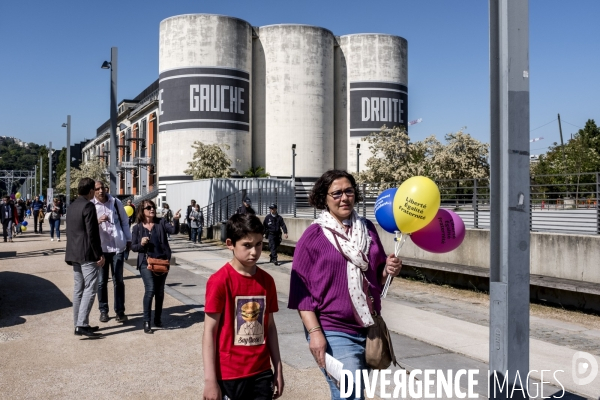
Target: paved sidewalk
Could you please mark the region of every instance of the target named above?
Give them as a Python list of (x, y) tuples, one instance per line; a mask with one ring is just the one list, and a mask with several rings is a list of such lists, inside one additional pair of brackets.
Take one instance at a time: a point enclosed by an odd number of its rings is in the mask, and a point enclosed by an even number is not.
[[(487, 397), (488, 323), (488, 304), (473, 304), (468, 300), (455, 300), (449, 303), (446, 299), (406, 288), (401, 279), (392, 284), (388, 297), (383, 304), (383, 313), (389, 328), (393, 333), (394, 346), (401, 366), (408, 370), (419, 369), (453, 369), (479, 369), (477, 393), (483, 397)], [(544, 395), (548, 396), (557, 392), (560, 396), (562, 383), (568, 393), (564, 398), (583, 398), (576, 395), (597, 399), (600, 392), (600, 377), (587, 386), (578, 386), (573, 381), (571, 373), (573, 355), (578, 351), (590, 351), (598, 361), (600, 349), (596, 344), (600, 338), (600, 330), (548, 318), (531, 317), (532, 334), (530, 370), (564, 370), (557, 374), (558, 382), (544, 373), (544, 380), (554, 384), (545, 386)], [(177, 253), (180, 284), (170, 287), (188, 298), (187, 302), (196, 304), (204, 300), (203, 285), (189, 286), (189, 283), (200, 277), (204, 280), (231, 258), (231, 253), (218, 244), (193, 245), (185, 241), (176, 240), (171, 243)], [(285, 362), (298, 368), (310, 367), (313, 361), (303, 340), (304, 336), (301, 323), (296, 313), (284, 308), (275, 317), (281, 333), (282, 353)], [(274, 277), (280, 302), (286, 304), (289, 291), (289, 276), (292, 263), (286, 260), (279, 267), (266, 262), (266, 257), (259, 265)], [(535, 383), (539, 383), (540, 373), (532, 372), (531, 376)], [(465, 388), (466, 378), (460, 381)], [(280, 327), (285, 324), (285, 331)], [(532, 387), (532, 395), (536, 390)]]
[[(125, 270), (127, 324), (115, 323), (112, 298), (109, 300), (111, 321), (100, 324), (97, 300), (90, 316), (90, 323), (99, 325), (103, 339), (83, 339), (73, 334), (72, 306), (73, 276), (71, 267), (64, 263), (65, 242), (50, 242), (47, 235), (24, 234), (12, 243), (0, 243), (0, 253), (5, 254), (16, 251), (18, 256), (0, 258), (0, 399), (200, 399), (203, 391), (203, 372), (201, 352), (201, 339), (203, 328), (203, 313), (169, 295), (165, 296), (163, 319), (166, 328), (156, 330), (154, 335), (144, 334), (142, 328), (142, 309), (143, 283), (135, 274)], [(295, 399), (306, 397), (325, 400), (329, 398), (327, 387), (318, 368), (297, 369), (291, 365), (284, 365), (286, 384), (283, 399)], [(184, 269), (174, 268), (167, 281), (174, 287), (188, 284), (175, 285), (178, 272)], [(110, 284), (109, 296), (113, 295)]]
[[(231, 253), (218, 243), (191, 245), (180, 236), (170, 242), (178, 262), (168, 275), (164, 318), (165, 328), (152, 335), (143, 335), (141, 317), (143, 286), (134, 268), (126, 266), (126, 309), (131, 321), (118, 325), (113, 318), (106, 325), (98, 322), (97, 301), (91, 315), (91, 323), (100, 325), (105, 338), (100, 340), (81, 339), (72, 335), (72, 270), (63, 262), (65, 243), (50, 242), (47, 236), (25, 234), (12, 244), (0, 245), (0, 253), (17, 250), (17, 257), (0, 258), (0, 390), (4, 398), (199, 398), (202, 392), (201, 334), (206, 279), (232, 257)], [(482, 398), (487, 396), (487, 305), (467, 299), (451, 299), (421, 291), (403, 280), (395, 280), (384, 304), (384, 316), (393, 335), (394, 346), (400, 363), (405, 369), (479, 369), (477, 392)], [(278, 267), (268, 263), (266, 256), (260, 266), (273, 276), (277, 285), (280, 311), (274, 315), (278, 328), (286, 382), (284, 398), (328, 399), (328, 389), (308, 350), (300, 320), (296, 312), (287, 309), (291, 260)], [(548, 318), (532, 317), (531, 369), (565, 369), (560, 382), (570, 390), (585, 397), (569, 396), (563, 398), (598, 398), (598, 378), (586, 387), (578, 387), (564, 378), (570, 374), (572, 354), (577, 350), (592, 352), (597, 358), (599, 350), (594, 346), (600, 335), (597, 330)], [(546, 386), (545, 396), (560, 390)], [(534, 336), (548, 332), (547, 338)], [(562, 340), (570, 347), (560, 346)], [(466, 378), (460, 382), (464, 389)]]

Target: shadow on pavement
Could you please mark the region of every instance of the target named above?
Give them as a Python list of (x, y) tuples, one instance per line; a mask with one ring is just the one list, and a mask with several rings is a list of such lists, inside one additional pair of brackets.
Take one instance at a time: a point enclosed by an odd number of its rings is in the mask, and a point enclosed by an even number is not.
[[(191, 312), (196, 306), (181, 305), (163, 309), (162, 316), (163, 328), (152, 327), (153, 331), (184, 329), (188, 328), (195, 324), (204, 322), (204, 312)], [(116, 335), (139, 330), (143, 330), (143, 315), (142, 313), (128, 315), (129, 319), (128, 321), (119, 326), (114, 326), (100, 327), (99, 333), (104, 337)], [(154, 317), (154, 309), (152, 315), (152, 322)]]
[(72, 307), (71, 301), (50, 281), (34, 275), (8, 271), (6, 272), (0, 272), (0, 327), (7, 327), (22, 324), (26, 322), (25, 316), (41, 314)]
[(65, 249), (61, 248), (53, 249), (38, 250), (27, 252), (17, 252), (16, 256), (8, 257), (3, 257), (0, 259), (5, 260), (27, 258), (46, 256), (54, 255), (63, 254), (65, 253)]

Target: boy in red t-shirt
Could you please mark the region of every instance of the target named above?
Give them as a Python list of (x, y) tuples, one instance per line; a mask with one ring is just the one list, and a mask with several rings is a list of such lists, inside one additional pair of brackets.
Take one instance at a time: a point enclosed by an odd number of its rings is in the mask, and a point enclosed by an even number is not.
[[(262, 252), (264, 227), (260, 220), (253, 214), (236, 214), (227, 221), (227, 246), (233, 253), (234, 258), (209, 278), (206, 289), (204, 332), (202, 345), (205, 381), (204, 399), (210, 400), (233, 399), (270, 399), (280, 397), (283, 392), (284, 385), (277, 333), (273, 313), (278, 311), (278, 307), (275, 283), (271, 276), (256, 266)], [(272, 361), (274, 371), (270, 370)]]

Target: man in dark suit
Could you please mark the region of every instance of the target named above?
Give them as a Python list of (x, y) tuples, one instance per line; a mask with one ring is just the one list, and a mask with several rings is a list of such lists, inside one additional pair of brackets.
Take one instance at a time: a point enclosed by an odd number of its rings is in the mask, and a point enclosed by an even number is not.
[(103, 267), (105, 261), (102, 249), (97, 215), (95, 205), (89, 201), (94, 197), (95, 181), (90, 178), (82, 178), (78, 184), (78, 198), (70, 205), (66, 220), (66, 232), (68, 238), (65, 259), (66, 263), (73, 266), (74, 276), (74, 289), (73, 304), (75, 328), (75, 335), (93, 337), (99, 336), (97, 326), (93, 327), (89, 326), (89, 316), (97, 292), (98, 270)]

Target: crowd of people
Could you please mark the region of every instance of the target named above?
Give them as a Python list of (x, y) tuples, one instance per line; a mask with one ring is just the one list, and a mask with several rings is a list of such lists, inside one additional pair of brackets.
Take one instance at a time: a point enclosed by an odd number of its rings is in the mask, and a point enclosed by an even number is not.
[[(367, 331), (381, 311), (380, 295), (387, 277), (399, 275), (402, 263), (396, 256), (386, 254), (373, 223), (357, 214), (353, 206), (362, 198), (353, 176), (345, 171), (330, 170), (317, 179), (309, 198), (309, 203), (322, 212), (297, 242), (290, 280), (288, 308), (297, 310), (304, 330), (309, 349), (329, 386), (332, 400), (340, 398), (339, 384), (325, 371), (325, 355), (329, 354), (343, 363), (345, 370), (365, 370), (370, 368), (365, 359)], [(285, 387), (276, 325), (272, 314), (278, 311), (277, 292), (273, 278), (256, 264), (261, 256), (265, 234), (269, 242), (270, 262), (277, 265), (277, 247), (288, 233), (284, 220), (277, 212), (277, 204), (270, 204), (269, 213), (262, 221), (256, 216), (250, 198), (244, 198), (243, 204), (226, 223), (226, 245), (233, 257), (207, 280), (206, 290), (204, 331), (202, 341), (204, 372), (204, 399), (268, 399), (280, 397)], [(74, 270), (73, 312), (75, 336), (100, 337), (99, 326), (90, 326), (89, 315), (97, 294), (101, 323), (110, 321), (107, 285), (110, 271), (114, 292), (113, 306), (116, 322), (126, 322), (123, 266), (129, 250), (137, 252), (137, 267), (144, 285), (143, 308), (143, 333), (153, 334), (153, 327), (161, 327), (165, 285), (172, 253), (168, 236), (180, 233), (180, 211), (173, 213), (168, 204), (163, 204), (162, 218), (158, 218), (155, 202), (143, 200), (130, 217), (120, 200), (110, 194), (104, 182), (83, 178), (78, 183), (78, 195), (66, 215), (68, 237), (65, 260)], [(59, 222), (64, 210), (58, 200), (44, 208), (37, 197), (31, 204), (19, 207), (4, 197), (0, 210), (4, 229), (6, 220), (18, 223), (22, 214), (28, 210), (37, 221), (44, 212), (50, 213), (51, 235), (60, 240)], [(189, 228), (188, 239), (195, 243), (201, 241), (204, 217), (198, 204), (193, 199), (184, 216)], [(363, 392), (351, 393), (351, 398), (364, 399)], [(160, 265), (166, 265), (166, 272), (157, 272)]]
[(65, 213), (65, 209), (62, 201), (58, 198), (53, 198), (52, 202), (46, 205), (41, 201), (38, 195), (32, 200), (14, 199), (10, 196), (4, 196), (0, 205), (0, 221), (2, 225), (3, 242), (13, 242), (13, 238), (23, 234), (28, 228), (33, 218), (33, 224), (34, 234), (43, 234), (43, 223), (47, 218), (50, 229), (50, 236), (52, 242), (56, 235), (56, 240), (60, 242), (60, 225), (61, 219)]

